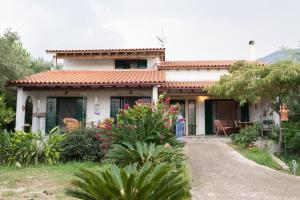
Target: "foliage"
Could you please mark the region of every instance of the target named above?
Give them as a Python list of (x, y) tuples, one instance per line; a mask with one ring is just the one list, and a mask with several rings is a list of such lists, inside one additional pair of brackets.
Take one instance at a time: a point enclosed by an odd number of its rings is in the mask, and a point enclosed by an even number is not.
[(32, 73), (31, 72), (31, 71), (28, 67), (30, 64), (30, 55), (22, 46), (21, 41), (20, 43), (20, 38), (16, 32), (12, 32), (9, 28), (0, 39), (0, 91), (3, 91), (6, 81), (21, 78), (23, 75)]
[(185, 199), (188, 195), (186, 191), (186, 181), (180, 172), (174, 172), (170, 173), (168, 164), (160, 164), (153, 168), (149, 162), (139, 169), (137, 167), (137, 163), (124, 167), (120, 168), (113, 164), (109, 169), (102, 171), (98, 174), (83, 169), (75, 175), (80, 179), (73, 180), (72, 184), (77, 189), (68, 189), (66, 194), (79, 199), (102, 200), (154, 200), (177, 199)]
[[(11, 29), (7, 29), (1, 37), (0, 35), (0, 95), (5, 95), (5, 105), (0, 105), (0, 118), (1, 116), (1, 110), (15, 110), (16, 104), (16, 91), (15, 91), (5, 87), (7, 81), (12, 80), (20, 79), (24, 76), (43, 71), (48, 70), (53, 67), (53, 63), (43, 60), (42, 58), (34, 59), (27, 50), (23, 48), (22, 43), (19, 36), (17, 32), (13, 32)], [(5, 123), (4, 128), (13, 130), (13, 121), (10, 123)], [(1, 125), (1, 118), (0, 120), (0, 127)], [(6, 116), (11, 116), (10, 114)]]
[(258, 137), (259, 137), (261, 133), (260, 127), (261, 126), (257, 123), (252, 126), (250, 126), (244, 129), (240, 129), (239, 133), (237, 134), (233, 134), (231, 137), (232, 140), (234, 144), (242, 146), (247, 146), (251, 144), (256, 141)]
[(10, 122), (14, 120), (15, 115), (14, 111), (10, 108), (6, 107), (4, 96), (5, 95), (0, 95), (0, 128), (3, 128), (4, 126), (5, 125), (10, 123)]
[(287, 147), (288, 154), (293, 155), (298, 155), (300, 158), (300, 122), (285, 122), (283, 125), (285, 133), (287, 138), (286, 137), (287, 145), (286, 143)]
[(117, 122), (116, 124), (109, 120), (104, 121), (104, 123), (100, 124), (99, 129), (100, 139), (104, 141), (106, 146), (103, 148), (107, 149), (109, 145), (114, 144), (121, 144), (125, 142), (131, 143), (135, 143), (136, 141), (152, 143), (164, 145), (166, 143), (173, 145), (179, 144), (176, 140), (175, 136), (172, 132), (176, 122), (176, 117), (178, 113), (178, 106), (173, 105), (171, 106), (168, 105), (169, 101), (168, 99), (166, 100), (162, 94), (157, 103), (151, 105), (147, 103), (138, 102), (132, 108), (127, 104), (124, 105), (124, 109), (120, 110), (117, 116)]
[(63, 160), (66, 161), (77, 160), (77, 161), (81, 160), (98, 161), (103, 157), (103, 153), (100, 149), (101, 142), (95, 135), (97, 132), (96, 128), (80, 127), (79, 128), (70, 133), (65, 133), (65, 138), (61, 143), (62, 151), (61, 155)]
[(1, 131), (0, 129), (0, 164), (1, 164), (5, 163), (7, 158), (9, 155), (7, 151), (7, 148), (10, 144), (11, 133), (6, 130)]
[(34, 59), (27, 50), (23, 48), (20, 38), (17, 32), (13, 32), (11, 29), (7, 29), (2, 37), (0, 37), (0, 91), (4, 90), (4, 86), (7, 81), (12, 80), (18, 79), (26, 75), (43, 71), (48, 70), (54, 65), (50, 62), (44, 61), (42, 58)]
[(118, 144), (114, 144), (105, 157), (114, 161), (119, 165), (124, 166), (128, 165), (132, 163), (137, 163), (139, 168), (146, 163), (151, 163), (152, 166), (155, 166), (161, 163), (169, 163), (170, 167), (175, 170), (183, 169), (185, 164), (185, 158), (183, 154), (181, 147), (171, 146), (169, 144), (163, 145), (156, 145), (153, 143), (148, 143), (136, 141), (135, 145), (127, 142), (122, 144), (123, 145)]
[(287, 61), (280, 61), (272, 64), (261, 66), (254, 63), (248, 63), (241, 61), (234, 64), (229, 70), (229, 74), (222, 76), (219, 82), (208, 88), (209, 94), (236, 99), (242, 104), (248, 102), (252, 102), (256, 103), (264, 99), (269, 102), (273, 109), (277, 112), (279, 112), (279, 106), (292, 92), (297, 91), (300, 83), (300, 65), (291, 61), (285, 60)]
[(49, 135), (45, 135), (40, 132), (31, 132), (27, 133), (23, 131), (18, 131), (9, 134), (5, 136), (6, 146), (4, 149), (5, 157), (3, 158), (3, 162), (9, 164), (15, 164), (21, 166), (27, 166), (31, 164), (37, 164), (40, 162), (51, 165), (57, 163), (60, 158), (60, 151), (61, 151), (59, 143), (63, 140), (63, 135), (59, 134), (57, 127), (52, 129)]
[(274, 162), (269, 153), (265, 150), (261, 150), (258, 148), (254, 146), (249, 148), (246, 148), (238, 146), (233, 146), (236, 150), (247, 158), (256, 162), (259, 164), (267, 166), (274, 169), (280, 169), (281, 167), (275, 162)]

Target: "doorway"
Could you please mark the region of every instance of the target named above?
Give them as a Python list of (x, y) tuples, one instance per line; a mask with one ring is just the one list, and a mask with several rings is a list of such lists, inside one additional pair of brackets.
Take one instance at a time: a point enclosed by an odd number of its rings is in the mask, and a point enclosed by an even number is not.
[(48, 97), (47, 100), (47, 106), (46, 127), (46, 132), (49, 132), (53, 127), (58, 126), (62, 128), (64, 127), (63, 119), (66, 118), (72, 118), (76, 119), (81, 122), (85, 122), (86, 116), (86, 98), (84, 97)]

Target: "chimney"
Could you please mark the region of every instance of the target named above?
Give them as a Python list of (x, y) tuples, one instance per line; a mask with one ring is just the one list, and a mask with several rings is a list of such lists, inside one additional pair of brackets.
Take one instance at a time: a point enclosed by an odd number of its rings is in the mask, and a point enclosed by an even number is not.
[(255, 41), (254, 40), (250, 40), (249, 43), (249, 58), (247, 58), (251, 61), (256, 61), (256, 56)]

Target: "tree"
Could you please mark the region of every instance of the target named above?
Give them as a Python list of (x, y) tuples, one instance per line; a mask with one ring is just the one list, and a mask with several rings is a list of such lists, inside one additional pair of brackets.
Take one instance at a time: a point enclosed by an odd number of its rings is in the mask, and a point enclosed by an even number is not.
[(6, 81), (21, 78), (23, 75), (32, 73), (33, 72), (29, 69), (30, 63), (30, 54), (23, 48), (18, 35), (16, 32), (12, 32), (9, 28), (0, 39), (0, 91), (1, 91), (5, 90), (4, 86), (5, 86)]
[(27, 50), (22, 47), (22, 44), (17, 32), (10, 31), (12, 29), (7, 29), (2, 37), (0, 37), (0, 91), (4, 92), (5, 88), (5, 83), (9, 80), (13, 80), (18, 79), (24, 76), (43, 71), (48, 70), (52, 67), (53, 64), (42, 59), (43, 58), (34, 59)]
[[(293, 100), (295, 96), (291, 95), (299, 91), (300, 79), (300, 65), (290, 60), (284, 60), (286, 61), (281, 61), (268, 65), (260, 65), (253, 63), (248, 63), (241, 61), (234, 64), (230, 69), (228, 74), (221, 77), (220, 81), (208, 88), (208, 93), (213, 95), (232, 98), (238, 101), (242, 104), (249, 102), (257, 103), (263, 100), (267, 101), (273, 110), (279, 114), (279, 109), (282, 104)], [(282, 143), (282, 135), (281, 133), (279, 142)]]
[[(44, 60), (42, 58), (34, 59), (27, 50), (23, 48), (20, 38), (17, 32), (13, 32), (11, 29), (7, 29), (1, 37), (0, 35), (0, 95), (5, 95), (5, 103), (6, 109), (10, 109), (15, 110), (16, 102), (16, 91), (5, 87), (6, 82), (10, 80), (14, 80), (22, 78), (24, 76), (43, 71), (48, 70), (52, 67), (52, 63)], [(10, 126), (6, 125), (5, 128), (12, 128), (13, 126), (11, 122)]]

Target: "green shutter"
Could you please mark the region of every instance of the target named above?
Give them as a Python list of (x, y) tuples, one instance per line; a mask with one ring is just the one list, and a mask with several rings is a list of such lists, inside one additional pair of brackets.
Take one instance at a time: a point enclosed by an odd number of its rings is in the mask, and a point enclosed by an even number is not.
[(77, 98), (76, 101), (75, 115), (75, 119), (77, 119), (79, 121), (84, 122), (86, 117), (86, 98)]
[(56, 126), (57, 126), (57, 99), (54, 97), (50, 97), (48, 98), (47, 99), (47, 106), (46, 111), (47, 109), (46, 122), (46, 131), (47, 133), (53, 128)]
[(207, 100), (205, 102), (205, 134), (213, 134), (213, 108), (212, 103), (214, 102)]

